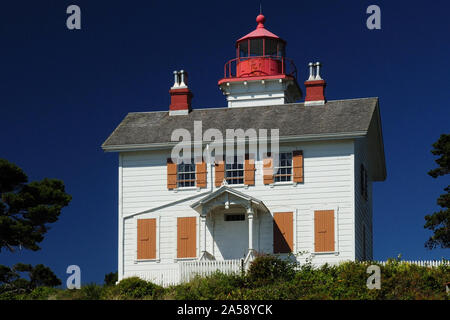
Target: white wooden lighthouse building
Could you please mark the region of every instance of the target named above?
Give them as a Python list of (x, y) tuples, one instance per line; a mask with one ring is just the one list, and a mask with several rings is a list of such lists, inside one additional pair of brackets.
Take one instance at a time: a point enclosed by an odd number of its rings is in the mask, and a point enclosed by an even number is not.
[[(193, 96), (189, 88), (186, 71), (176, 72), (174, 84), (170, 89), (171, 104), (166, 111), (129, 113), (101, 147), (106, 151), (119, 153), (119, 203), (118, 207), (119, 233), (118, 271), (120, 279), (136, 276), (162, 284), (176, 283), (188, 279), (191, 274), (219, 269), (226, 272), (238, 270), (242, 264), (247, 265), (259, 252), (291, 257), (302, 263), (309, 257), (315, 264), (334, 263), (346, 260), (365, 260), (373, 257), (372, 183), (387, 178), (378, 98), (368, 98), (327, 101), (319, 63), (309, 63), (309, 77), (304, 84), (305, 98), (298, 82), (296, 66), (286, 56), (286, 42), (266, 29), (264, 16), (258, 15), (256, 29), (236, 42), (236, 57), (225, 64), (225, 75), (217, 84), (227, 99), (227, 108), (192, 109)], [(190, 135), (203, 151), (210, 150), (213, 139), (204, 134), (197, 139), (196, 127), (200, 122), (204, 133), (211, 129), (225, 134), (229, 129), (260, 133), (278, 131), (278, 150), (252, 152), (249, 147), (241, 154), (193, 158), (192, 162), (173, 158), (172, 151), (179, 141), (173, 141), (173, 132), (178, 129)], [(248, 137), (243, 141), (246, 147), (250, 142)]]

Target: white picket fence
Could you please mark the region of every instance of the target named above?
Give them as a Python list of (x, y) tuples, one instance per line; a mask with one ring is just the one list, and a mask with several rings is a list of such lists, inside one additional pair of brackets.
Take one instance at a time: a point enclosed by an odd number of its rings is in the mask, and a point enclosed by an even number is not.
[[(160, 270), (162, 269), (142, 272), (135, 272), (124, 277), (137, 276), (140, 278), (165, 287), (182, 283), (188, 282), (193, 279), (196, 275), (203, 276), (208, 276), (217, 271), (227, 274), (236, 273), (240, 273), (242, 269), (242, 259), (237, 259), (233, 260), (213, 261), (181, 261), (174, 266), (174, 268)], [(400, 261), (401, 264), (412, 264), (425, 267), (437, 267), (445, 264), (450, 265), (449, 261), (415, 260), (413, 261)], [(375, 264), (386, 265), (388, 261), (376, 261)]]
[(197, 275), (202, 276), (208, 276), (212, 274), (217, 271), (219, 271), (226, 274), (237, 273), (241, 272), (242, 264), (242, 259), (231, 259), (233, 260), (213, 261), (194, 261), (180, 262), (180, 282), (188, 282), (192, 279)]
[(156, 270), (141, 272), (135, 272), (127, 276), (138, 277), (142, 279), (159, 285), (165, 287), (172, 285), (176, 285), (180, 283), (180, 276), (179, 268), (174, 269), (160, 270)]
[[(401, 264), (411, 264), (419, 266), (428, 267), (437, 267), (443, 265), (450, 265), (449, 261), (437, 260), (427, 260), (429, 261), (421, 260), (402, 261), (404, 260), (400, 261)], [(376, 262), (384, 266), (389, 262), (386, 261), (378, 261)]]

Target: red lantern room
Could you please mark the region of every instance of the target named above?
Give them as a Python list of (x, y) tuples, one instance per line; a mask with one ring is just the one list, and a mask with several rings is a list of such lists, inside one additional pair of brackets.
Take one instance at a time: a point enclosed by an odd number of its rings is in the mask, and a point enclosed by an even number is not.
[[(284, 99), (283, 103), (295, 102), (301, 95), (301, 91), (296, 81), (297, 71), (293, 61), (285, 57), (286, 41), (282, 39), (265, 28), (264, 25), (266, 18), (261, 14), (256, 17), (257, 26), (255, 30), (236, 41), (236, 57), (225, 64), (224, 73), (224, 77), (218, 83), (224, 94), (232, 94), (237, 90), (230, 90), (231, 83), (235, 87), (239, 83), (246, 85), (250, 82), (265, 80), (280, 80), (285, 84), (284, 89), (289, 85), (294, 85), (296, 88), (294, 93), (291, 87), (290, 99)], [(256, 90), (256, 94), (264, 94), (260, 90)], [(274, 104), (269, 102), (267, 98), (266, 104)], [(236, 99), (242, 99), (242, 97), (236, 97)]]

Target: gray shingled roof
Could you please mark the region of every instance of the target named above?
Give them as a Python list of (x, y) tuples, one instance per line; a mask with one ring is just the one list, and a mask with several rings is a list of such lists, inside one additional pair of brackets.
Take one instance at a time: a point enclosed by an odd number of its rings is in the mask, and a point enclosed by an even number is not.
[(367, 131), (378, 102), (378, 98), (366, 98), (361, 99), (330, 101), (322, 106), (306, 106), (302, 103), (270, 106), (231, 108), (220, 108), (194, 109), (189, 115), (181, 116), (169, 116), (169, 111), (157, 112), (151, 112), (129, 113), (105, 142), (102, 147), (108, 149), (115, 146), (159, 144), (170, 142), (172, 131), (178, 128), (184, 128), (190, 131), (193, 137), (193, 127), (194, 121), (202, 120), (203, 132), (209, 128), (218, 128), (225, 136), (226, 128), (257, 129), (279, 129), (280, 137), (363, 132)]
[(191, 132), (193, 138), (194, 121), (202, 121), (203, 132), (210, 128), (219, 129), (225, 137), (226, 129), (279, 129), (280, 143), (285, 138), (299, 140), (311, 140), (315, 139), (368, 137), (369, 145), (369, 155), (374, 161), (373, 179), (377, 181), (385, 180), (386, 172), (383, 141), (378, 103), (378, 98), (362, 98), (358, 99), (329, 101), (323, 106), (306, 106), (302, 103), (266, 106), (231, 108), (219, 108), (195, 109), (187, 115), (170, 116), (168, 111), (129, 113), (103, 144), (102, 148), (106, 151), (126, 151), (152, 149), (176, 144), (178, 142), (171, 142), (171, 136), (174, 129), (184, 128)]

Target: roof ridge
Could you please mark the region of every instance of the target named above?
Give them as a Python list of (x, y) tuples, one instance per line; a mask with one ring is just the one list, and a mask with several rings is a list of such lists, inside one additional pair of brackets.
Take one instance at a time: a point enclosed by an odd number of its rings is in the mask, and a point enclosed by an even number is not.
[[(192, 108), (192, 111), (208, 110), (229, 109), (247, 109), (252, 108), (273, 107), (278, 107), (296, 105), (304, 105), (304, 102), (295, 102), (293, 103), (289, 103), (278, 105), (249, 106), (241, 107), (216, 107)], [(380, 98), (375, 96), (373, 97), (353, 98), (347, 99), (327, 100), (327, 103), (334, 102), (352, 101), (357, 100), (365, 100), (378, 99)], [(130, 112), (127, 114), (135, 114), (156, 113), (167, 113), (170, 111), (168, 110), (164, 111), (158, 110), (160, 111), (142, 111)]]

